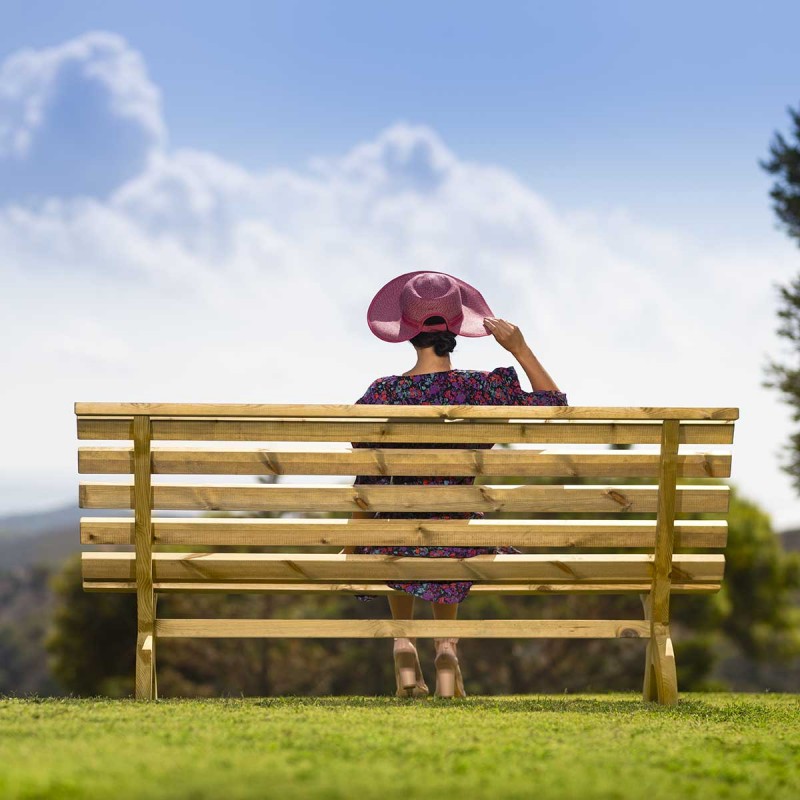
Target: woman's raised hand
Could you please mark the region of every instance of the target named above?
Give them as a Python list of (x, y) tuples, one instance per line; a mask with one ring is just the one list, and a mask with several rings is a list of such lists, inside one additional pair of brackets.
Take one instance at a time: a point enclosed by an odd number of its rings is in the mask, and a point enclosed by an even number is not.
[(488, 331), (492, 334), (499, 344), (513, 355), (517, 355), (525, 348), (526, 344), (522, 333), (517, 326), (503, 319), (491, 317), (486, 317), (484, 320), (484, 325)]

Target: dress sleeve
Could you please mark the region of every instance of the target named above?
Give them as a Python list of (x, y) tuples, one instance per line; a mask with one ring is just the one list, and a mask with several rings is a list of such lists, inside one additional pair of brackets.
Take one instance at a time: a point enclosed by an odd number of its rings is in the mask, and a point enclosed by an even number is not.
[[(382, 404), (386, 398), (381, 396), (380, 387), (381, 379), (377, 379), (368, 388), (360, 398), (355, 401), (355, 404)], [(390, 484), (391, 478), (387, 476), (378, 476), (356, 475), (353, 485), (374, 484)], [(352, 448), (366, 448), (374, 446), (373, 443), (365, 442), (351, 442)]]
[(568, 405), (566, 393), (553, 390), (543, 390), (525, 391), (521, 386), (515, 367), (498, 367), (487, 374), (487, 389), (491, 403), (497, 405), (514, 405), (535, 406)]

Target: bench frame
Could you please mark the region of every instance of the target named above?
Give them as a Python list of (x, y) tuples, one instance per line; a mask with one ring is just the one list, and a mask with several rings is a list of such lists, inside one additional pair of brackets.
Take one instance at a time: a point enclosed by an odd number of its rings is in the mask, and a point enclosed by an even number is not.
[[(283, 413), (306, 418), (337, 414), (354, 417), (371, 415), (385, 417), (408, 416), (410, 407), (374, 406), (254, 406), (210, 404), (75, 403), (80, 438), (100, 438), (81, 435), (80, 420), (124, 415), (130, 421), (133, 444), (133, 541), (135, 545), (135, 576), (137, 619), (135, 698), (144, 700), (157, 699), (156, 646), (159, 638), (175, 636), (353, 636), (357, 637), (508, 636), (627, 637), (648, 639), (643, 687), (643, 700), (673, 705), (679, 697), (670, 622), (679, 442), (682, 420), (712, 420), (731, 423), (738, 418), (738, 408), (626, 408), (558, 407), (515, 408), (512, 416), (507, 407), (436, 406), (412, 407), (429, 409), (441, 417), (454, 419), (491, 418), (491, 410), (503, 409), (499, 416), (529, 419), (618, 420), (644, 419), (660, 423), (654, 558), (649, 591), (641, 593), (644, 620), (451, 620), (186, 620), (160, 619), (156, 617), (157, 591), (154, 587), (153, 528), (153, 419), (164, 416), (273, 417)], [(92, 517), (81, 519), (83, 541), (83, 526), (91, 524)], [(579, 588), (566, 585), (565, 592)]]

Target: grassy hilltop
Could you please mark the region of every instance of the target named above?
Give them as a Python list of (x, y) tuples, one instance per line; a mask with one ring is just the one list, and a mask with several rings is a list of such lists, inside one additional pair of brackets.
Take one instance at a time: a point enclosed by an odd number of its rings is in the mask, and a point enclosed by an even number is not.
[(538, 697), (473, 697), (458, 701), (347, 697), (256, 699), (166, 700), (153, 704), (97, 699), (0, 699), (0, 795), (4, 798), (266, 798), (434, 798), (451, 797), (602, 798), (749, 798), (795, 799), (800, 791), (800, 699), (786, 695), (686, 694), (676, 708), (644, 705), (636, 694), (592, 696)]

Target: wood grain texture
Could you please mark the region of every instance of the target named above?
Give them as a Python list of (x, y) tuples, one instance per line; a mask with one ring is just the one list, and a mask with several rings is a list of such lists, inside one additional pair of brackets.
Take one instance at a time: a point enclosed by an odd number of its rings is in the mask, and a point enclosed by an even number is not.
[[(727, 512), (730, 492), (728, 485), (677, 485), (678, 478), (730, 478), (731, 452), (679, 452), (679, 445), (731, 445), (739, 408), (403, 406), (270, 404), (76, 403), (78, 439), (133, 443), (78, 448), (80, 474), (134, 476), (130, 483), (83, 482), (79, 491), (81, 508), (134, 509), (131, 517), (82, 517), (81, 541), (86, 544), (135, 546), (133, 552), (82, 553), (84, 590), (137, 593), (136, 698), (156, 698), (156, 650), (159, 637), (486, 637), (644, 638), (648, 640), (643, 696), (668, 705), (678, 700), (675, 662), (669, 623), (670, 594), (718, 592), (724, 571), (724, 555), (676, 552), (678, 548), (722, 548), (727, 540), (725, 520), (675, 520), (676, 513)], [(644, 620), (431, 620), (157, 619), (156, 592), (403, 594), (387, 586), (386, 580), (471, 580), (473, 593), (520, 594), (572, 593), (639, 594), (645, 607)], [(392, 475), (557, 478), (568, 482), (552, 485), (406, 486), (182, 483), (153, 483), (152, 475)], [(153, 552), (154, 546), (195, 546), (341, 547), (359, 544), (513, 546), (559, 548), (559, 553), (480, 556), (464, 559), (301, 553)], [(368, 517), (376, 511), (618, 514), (615, 519), (377, 520)], [(256, 512), (351, 513), (362, 518), (153, 517), (153, 509)], [(606, 448), (617, 444), (658, 445), (659, 451), (570, 448), (574, 444)], [(596, 553), (601, 548), (648, 549), (652, 552)], [(471, 444), (515, 444), (514, 449), (477, 449)], [(454, 444), (456, 448), (401, 447), (405, 444)], [(638, 512), (657, 515), (653, 520), (622, 519)], [(658, 480), (657, 484), (624, 483), (626, 477)], [(153, 440), (179, 443), (152, 447)], [(185, 446), (183, 442), (207, 442), (207, 446)], [(589, 478), (595, 484), (568, 483)]]
[[(432, 486), (416, 485), (326, 485), (316, 484), (248, 485), (159, 484), (153, 486), (153, 508), (158, 509), (191, 510), (308, 511), (370, 512), (384, 511), (423, 512), (452, 511), (511, 512), (654, 513), (657, 509), (657, 486), (641, 484), (596, 484)], [(683, 485), (678, 488), (674, 502), (675, 512), (727, 512), (730, 491), (727, 485)], [(85, 482), (78, 487), (80, 508), (130, 509), (134, 503), (133, 486), (121, 483)]]
[[(678, 700), (678, 689), (675, 659), (673, 645), (668, 626), (657, 625), (651, 627), (651, 650), (654, 661), (654, 674), (656, 685), (656, 696), (658, 704), (667, 705), (674, 705)], [(665, 633), (658, 629), (667, 629)]]
[[(282, 419), (272, 420), (224, 418), (220, 419), (185, 418), (152, 419), (152, 436), (153, 440), (198, 441), (364, 442), (378, 446), (385, 443), (426, 443), (605, 444), (654, 444), (660, 441), (660, 423), (618, 421), (604, 423), (578, 420), (511, 422), (505, 420), (467, 419), (448, 421), (433, 419), (413, 421), (387, 419), (335, 420)], [(78, 439), (121, 440), (132, 439), (132, 422), (124, 418), (78, 417)], [(732, 444), (733, 422), (680, 422), (680, 442), (693, 445)]]
[[(656, 701), (658, 696), (657, 691), (657, 681), (655, 671), (655, 658), (653, 652), (653, 639), (649, 638), (646, 650), (645, 659), (645, 669), (643, 681), (643, 700), (647, 702)], [(643, 612), (644, 618), (649, 624), (651, 620), (651, 595), (649, 591), (640, 595), (640, 599), (643, 607)]]
[(189, 637), (239, 638), (243, 637), (364, 638), (419, 637), (499, 638), (647, 638), (650, 634), (650, 626), (641, 620), (520, 620), (516, 619), (468, 620), (392, 620), (382, 619), (366, 620), (294, 619), (162, 619), (157, 620), (156, 629), (158, 636), (166, 638)]
[[(177, 545), (346, 546), (350, 545), (471, 546), (494, 546), (588, 548), (610, 547), (654, 549), (656, 520), (595, 520), (591, 519), (525, 520), (346, 519), (192, 518), (154, 517), (152, 521), (154, 543), (161, 545)], [(680, 520), (675, 523), (675, 547), (723, 548), (727, 539), (727, 522), (723, 520)], [(80, 523), (82, 544), (132, 544), (134, 540), (133, 520), (117, 517), (82, 517)]]
[[(651, 645), (648, 650), (650, 678), (645, 680), (645, 688), (650, 695), (655, 695), (659, 704), (671, 705), (677, 702), (678, 696), (676, 669), (673, 647), (669, 632), (669, 608), (672, 578), (674, 571), (674, 519), (677, 502), (676, 497), (677, 454), (679, 442), (678, 422), (672, 420), (663, 422), (658, 500), (657, 522), (653, 580), (650, 594), (645, 607), (651, 629)], [(661, 633), (656, 632), (658, 628), (663, 629)]]
[(665, 624), (669, 623), (669, 605), (670, 583), (674, 545), (674, 524), (675, 514), (679, 507), (678, 494), (676, 483), (676, 458), (678, 447), (678, 423), (672, 420), (664, 421), (661, 448), (661, 460), (657, 504), (657, 515), (654, 572), (650, 604), (651, 622)]
[[(548, 583), (644, 582), (652, 579), (654, 556), (647, 554), (521, 554), (481, 555), (470, 558), (423, 558), (376, 555), (253, 553), (189, 553), (155, 552), (153, 556), (154, 580), (273, 581), (468, 580), (497, 580)], [(88, 580), (133, 579), (135, 572), (134, 554), (115, 552), (95, 553), (82, 553), (83, 577)], [(675, 556), (672, 569), (675, 579), (684, 582), (720, 582), (724, 569), (724, 556), (717, 554), (683, 554)]]
[[(385, 583), (344, 582), (284, 583), (277, 582), (211, 581), (156, 581), (153, 586), (158, 592), (224, 594), (260, 593), (275, 594), (329, 593), (391, 595), (404, 595), (402, 591), (392, 589)], [(601, 594), (606, 595), (629, 594), (641, 594), (649, 589), (650, 581), (623, 583), (582, 583), (560, 584), (511, 582), (474, 582), (469, 593), (526, 595), (543, 594)], [(83, 588), (88, 592), (136, 592), (135, 582), (122, 579), (110, 580), (83, 580)], [(672, 594), (708, 594), (718, 592), (722, 584), (716, 583), (672, 583)]]
[[(151, 511), (152, 507), (150, 461), (150, 421), (147, 416), (137, 415), (133, 421), (134, 443), (134, 484), (131, 488), (131, 499), (135, 514), (134, 519), (134, 571), (137, 587), (137, 635), (135, 693), (137, 699), (151, 699), (153, 695), (153, 670), (152, 643), (154, 619), (154, 592), (153, 588)], [(149, 640), (150, 646), (146, 647)]]
[[(408, 407), (380, 406), (381, 415), (421, 418), (432, 417), (447, 419), (478, 417), (514, 418), (619, 419), (640, 419), (737, 420), (739, 415), (739, 408), (697, 407), (612, 407), (556, 406), (527, 407), (513, 406), (428, 405)], [(77, 401), (74, 405), (75, 415), (97, 415), (104, 416), (146, 414), (152, 416), (205, 416), (264, 417), (275, 416), (308, 417), (355, 417), (376, 415), (374, 406), (354, 404), (257, 404), (89, 402)]]
[[(152, 469), (155, 474), (286, 475), (372, 475), (392, 476), (415, 475), (449, 476), (592, 477), (617, 477), (658, 478), (659, 454), (631, 451), (609, 451), (589, 453), (584, 451), (561, 452), (536, 449), (494, 450), (468, 449), (462, 450), (383, 448), (289, 451), (274, 448), (209, 450), (197, 447), (153, 447), (152, 452)], [(78, 449), (78, 471), (82, 474), (129, 474), (133, 472), (133, 447), (85, 446)], [(722, 452), (680, 454), (677, 460), (678, 478), (722, 478), (730, 476), (731, 454)]]
[(135, 658), (135, 681), (134, 694), (136, 700), (154, 700), (154, 684), (153, 675), (154, 671), (153, 652), (153, 633), (138, 632), (136, 641)]

